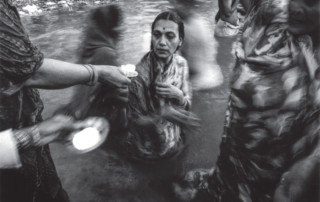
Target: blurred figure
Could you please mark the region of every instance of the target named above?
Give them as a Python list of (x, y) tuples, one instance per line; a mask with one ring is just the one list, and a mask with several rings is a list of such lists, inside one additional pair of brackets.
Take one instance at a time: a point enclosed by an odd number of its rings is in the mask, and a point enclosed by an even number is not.
[(217, 24), (215, 28), (215, 36), (222, 37), (232, 37), (237, 35), (239, 31), (240, 27), (240, 23), (239, 22), (237, 9), (239, 1), (240, 0), (219, 0), (218, 2), (219, 8), (218, 12), (216, 16), (216, 20)]
[(219, 8), (218, 12), (216, 15), (215, 19), (217, 24), (216, 23), (215, 32), (215, 36), (220, 37), (233, 37), (237, 35), (239, 31), (241, 22), (240, 21), (240, 15), (245, 16), (250, 6), (250, 0), (219, 0), (218, 2)]
[(185, 25), (185, 38), (184, 43), (180, 51), (182, 55), (187, 59), (189, 67), (190, 75), (190, 79), (192, 86), (194, 90), (206, 90), (214, 88), (222, 84), (223, 82), (223, 76), (220, 68), (217, 64), (216, 59), (216, 42), (213, 38), (213, 34), (211, 32), (209, 28), (210, 27), (206, 20), (195, 12), (194, 5), (196, 1), (194, 0), (188, 0), (184, 1), (176, 0), (172, 0), (170, 1), (181, 18), (182, 18)]
[(298, 43), (301, 49), (298, 62), (308, 70), (310, 82), (309, 93), (309, 97), (308, 97), (310, 104), (308, 111), (301, 124), (303, 128), (300, 132), (304, 135), (297, 141), (296, 141), (291, 150), (293, 162), (290, 166), (289, 170), (282, 175), (279, 185), (275, 192), (274, 198), (274, 202), (299, 202), (301, 201), (316, 202), (320, 200), (320, 194), (319, 190), (320, 180), (319, 172), (320, 168), (320, 162), (319, 158), (320, 150), (320, 69), (320, 22), (314, 19), (320, 19), (320, 0), (314, 0), (310, 1), (306, 0), (290, 0), (289, 5), (288, 29)]
[[(118, 148), (119, 146), (120, 140), (125, 132), (127, 125), (127, 117), (125, 108), (128, 101), (128, 88), (115, 89), (112, 85), (106, 84), (97, 84), (93, 86), (78, 86), (74, 89), (74, 93), (69, 103), (65, 106), (59, 109), (57, 113), (62, 113), (73, 116), (77, 119), (83, 119), (89, 116), (100, 116), (104, 117), (109, 121), (111, 126), (108, 140), (103, 147), (108, 148), (113, 147)], [(118, 43), (121, 39), (122, 31), (123, 16), (121, 8), (118, 5), (113, 4), (93, 9), (89, 15), (87, 21), (87, 26), (84, 31), (83, 36), (83, 40), (79, 49), (79, 63), (89, 63), (95, 65), (111, 65), (120, 66), (118, 51)]]
[[(288, 0), (260, 1), (254, 1), (253, 7), (245, 21), (243, 32), (235, 46), (235, 52), (237, 59), (233, 75), (231, 79), (231, 94), (227, 111), (225, 127), (220, 148), (220, 154), (215, 168), (212, 174), (207, 178), (208, 188), (205, 194), (209, 200), (226, 202), (233, 201), (251, 201), (258, 202), (273, 201), (273, 196), (275, 201), (302, 201), (304, 196), (309, 201), (317, 201), (319, 196), (319, 190), (314, 188), (318, 185), (319, 181), (313, 178), (319, 176), (319, 119), (320, 115), (319, 106), (320, 101), (319, 96), (319, 60), (312, 57), (313, 48), (306, 50), (313, 42), (317, 43), (315, 47), (319, 47), (319, 23), (312, 20), (319, 17), (319, 1), (291, 1), (289, 8), (289, 29), (288, 25)], [(190, 181), (198, 179), (197, 175), (205, 175), (199, 171), (192, 171), (188, 174), (195, 175)], [(307, 34), (311, 36), (312, 40), (306, 40), (310, 37), (296, 38), (300, 34)], [(193, 191), (198, 188), (191, 184), (184, 190)], [(302, 3), (298, 7), (293, 6), (298, 2)], [(292, 166), (289, 173), (283, 173)], [(296, 15), (297, 12), (304, 15)], [(308, 27), (303, 28), (307, 23)]]
[[(79, 56), (78, 63), (86, 63), (96, 65), (109, 65), (120, 66), (118, 59), (118, 50), (117, 46), (121, 37), (122, 25), (122, 10), (116, 5), (111, 5), (100, 7), (93, 9), (89, 15), (84, 32), (82, 37), (83, 41), (79, 48)], [(92, 113), (104, 111), (104, 113), (107, 117), (110, 114), (118, 114), (116, 106), (120, 106), (128, 101), (128, 88), (121, 88), (115, 90), (113, 85), (107, 84), (97, 84), (93, 86), (77, 86), (74, 90), (74, 94), (70, 102), (62, 111), (67, 114), (71, 114), (78, 119), (81, 119), (89, 115), (88, 113)], [(109, 114), (105, 110), (111, 110)]]

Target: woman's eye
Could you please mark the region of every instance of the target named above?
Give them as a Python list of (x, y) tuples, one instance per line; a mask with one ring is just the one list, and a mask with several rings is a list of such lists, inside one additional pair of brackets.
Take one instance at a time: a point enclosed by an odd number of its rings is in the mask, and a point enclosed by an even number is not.
[(175, 38), (175, 34), (169, 34), (171, 33), (167, 34), (167, 38), (170, 39), (171, 39)]
[(156, 32), (153, 32), (153, 36), (157, 38), (161, 37), (160, 36), (160, 33)]

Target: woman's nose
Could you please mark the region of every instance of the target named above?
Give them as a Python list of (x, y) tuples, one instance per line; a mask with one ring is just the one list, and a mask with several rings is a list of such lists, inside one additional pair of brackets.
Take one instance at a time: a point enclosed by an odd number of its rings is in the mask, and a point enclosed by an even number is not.
[(160, 45), (166, 45), (166, 41), (165, 36), (161, 36), (160, 41)]

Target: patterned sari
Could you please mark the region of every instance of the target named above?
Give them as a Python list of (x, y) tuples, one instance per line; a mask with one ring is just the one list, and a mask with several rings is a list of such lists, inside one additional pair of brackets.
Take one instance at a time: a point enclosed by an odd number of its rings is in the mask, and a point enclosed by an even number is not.
[[(41, 65), (43, 61), (43, 55), (36, 47), (32, 45), (21, 23), (20, 18), (16, 9), (8, 0), (2, 0), (0, 3), (0, 67), (0, 130), (2, 131), (10, 128), (17, 129), (35, 124), (42, 120), (41, 115), (43, 105), (38, 92), (36, 89), (28, 88), (24, 87), (24, 83)], [(0, 201), (6, 202), (53, 201), (66, 201), (58, 196), (62, 189), (52, 160), (50, 154), (48, 146), (41, 148), (33, 148), (20, 151), (20, 155), (23, 167), (16, 169), (0, 170)]]
[[(292, 148), (295, 143), (307, 136), (319, 137), (319, 127), (316, 131), (315, 123), (319, 121), (319, 105), (315, 105), (311, 99), (310, 80), (308, 69), (305, 64), (300, 62), (301, 55), (300, 48), (287, 31), (287, 17), (285, 1), (261, 1), (251, 12), (247, 18), (242, 34), (236, 48), (237, 61), (231, 81), (231, 93), (227, 111), (225, 127), (220, 148), (220, 153), (214, 173), (209, 179), (209, 190), (214, 197), (214, 201), (231, 202), (269, 202), (273, 200), (273, 194), (280, 180), (282, 174), (293, 164), (295, 160)], [(313, 130), (305, 130), (313, 122)]]
[[(142, 116), (140, 115), (153, 117), (152, 116), (160, 113), (160, 111), (163, 107), (170, 106), (182, 109), (189, 109), (191, 102), (191, 98), (188, 80), (188, 68), (186, 60), (178, 55), (174, 54), (170, 63), (166, 67), (161, 66), (153, 52), (148, 52), (138, 64), (136, 68), (139, 74), (137, 77), (132, 80), (130, 87), (130, 92), (128, 112), (129, 121)], [(165, 120), (160, 120), (157, 124), (161, 131), (151, 131), (133, 124), (129, 124), (129, 133), (125, 143), (127, 146), (129, 155), (131, 154), (132, 158), (146, 160), (156, 160), (173, 156), (181, 151), (183, 140), (181, 127), (177, 123), (173, 123)], [(182, 90), (187, 101), (184, 106), (180, 106), (167, 99), (161, 99), (156, 96), (154, 86), (155, 82), (163, 82), (172, 84)]]

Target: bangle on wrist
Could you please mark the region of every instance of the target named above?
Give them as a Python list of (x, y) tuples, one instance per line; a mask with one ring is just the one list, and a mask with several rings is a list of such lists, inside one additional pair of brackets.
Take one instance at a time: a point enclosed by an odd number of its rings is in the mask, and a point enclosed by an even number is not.
[(94, 86), (98, 81), (98, 72), (94, 66), (90, 64), (84, 64), (83, 66), (88, 70), (89, 74), (89, 81), (85, 84), (89, 86)]
[(18, 129), (20, 130), (15, 130), (13, 131), (13, 135), (15, 139), (17, 142), (17, 147), (20, 151), (20, 149), (24, 149), (30, 147), (31, 145), (31, 136), (28, 134), (27, 129)]
[(35, 126), (23, 129), (21, 129), (13, 131), (13, 135), (16, 140), (18, 144), (18, 149), (25, 149), (34, 146), (40, 146), (40, 142), (41, 138), (37, 125), (35, 125)]
[(36, 125), (32, 127), (31, 128), (31, 133), (30, 133), (32, 138), (33, 146), (42, 146), (40, 145), (41, 139), (41, 138), (39, 130), (37, 125)]

